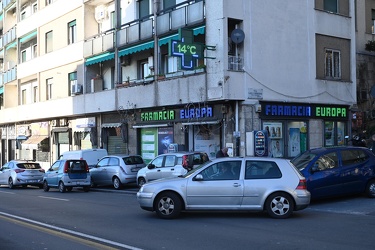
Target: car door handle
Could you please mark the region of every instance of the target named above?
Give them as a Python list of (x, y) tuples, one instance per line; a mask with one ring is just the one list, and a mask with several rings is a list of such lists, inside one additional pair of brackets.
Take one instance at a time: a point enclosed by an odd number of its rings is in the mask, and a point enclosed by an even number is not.
[(174, 171), (174, 168), (172, 168), (171, 171)]
[(239, 183), (234, 183), (233, 186), (236, 187), (240, 187), (242, 185)]
[(157, 172), (160, 172), (162, 170), (158, 169)]

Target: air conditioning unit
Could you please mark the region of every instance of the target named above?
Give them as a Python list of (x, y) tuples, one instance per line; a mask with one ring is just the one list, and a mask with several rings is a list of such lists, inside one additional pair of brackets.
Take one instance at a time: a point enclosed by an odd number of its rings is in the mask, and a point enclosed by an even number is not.
[(91, 79), (91, 91), (92, 93), (102, 91), (103, 89), (103, 80), (101, 79)]
[(83, 93), (83, 88), (81, 84), (72, 84), (71, 87), (71, 94), (74, 95), (78, 95)]
[(120, 57), (122, 67), (123, 66), (129, 66), (131, 63), (131, 59), (130, 55), (127, 55)]
[(108, 19), (108, 14), (107, 7), (103, 5), (102, 5), (95, 7), (95, 19), (98, 23), (102, 23), (104, 20)]

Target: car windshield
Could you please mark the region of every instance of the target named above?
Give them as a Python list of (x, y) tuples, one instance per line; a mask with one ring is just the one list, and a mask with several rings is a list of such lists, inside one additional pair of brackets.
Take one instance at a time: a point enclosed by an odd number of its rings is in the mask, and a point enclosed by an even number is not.
[(42, 167), (37, 163), (18, 163), (17, 166), (18, 168), (23, 169), (39, 169)]
[(186, 177), (190, 177), (189, 176), (202, 168), (211, 162), (211, 160), (208, 160), (208, 161), (204, 163), (189, 171), (184, 175), (178, 176), (184, 178)]
[(317, 155), (310, 152), (306, 152), (299, 155), (293, 159), (292, 158), (291, 162), (297, 169), (302, 170), (307, 166), (310, 161), (314, 159)]

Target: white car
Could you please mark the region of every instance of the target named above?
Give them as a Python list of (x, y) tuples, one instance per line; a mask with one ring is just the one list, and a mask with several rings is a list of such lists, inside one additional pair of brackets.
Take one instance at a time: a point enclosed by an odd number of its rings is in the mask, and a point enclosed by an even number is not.
[(31, 161), (22, 161), (12, 160), (5, 164), (0, 168), (0, 185), (8, 185), (10, 189), (14, 188), (16, 186), (21, 186), (26, 187), (27, 185), (38, 186), (39, 188), (43, 188), (43, 178), (45, 171), (40, 165), (39, 163)]
[(137, 183), (139, 187), (148, 182), (151, 181), (163, 178), (175, 177), (186, 174), (190, 170), (204, 163), (209, 160), (207, 154), (203, 152), (178, 152), (176, 153), (170, 153), (162, 154), (153, 159), (147, 166), (139, 170), (137, 174)]
[(288, 218), (295, 211), (304, 209), (309, 205), (311, 196), (306, 187), (306, 179), (289, 160), (277, 158), (244, 157), (227, 157), (213, 160), (194, 169), (185, 175), (178, 178), (163, 179), (144, 184), (136, 195), (141, 208), (148, 211), (155, 211), (159, 217), (169, 219), (177, 217), (181, 211), (197, 210), (242, 211), (266, 211), (272, 218)]

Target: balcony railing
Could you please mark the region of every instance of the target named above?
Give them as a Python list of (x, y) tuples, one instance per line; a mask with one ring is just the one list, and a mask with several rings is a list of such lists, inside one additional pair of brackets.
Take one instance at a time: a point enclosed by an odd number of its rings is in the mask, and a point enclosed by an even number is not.
[(17, 66), (14, 67), (6, 71), (4, 71), (2, 75), (3, 75), (3, 83), (5, 84), (9, 82), (13, 81), (17, 79)]
[[(203, 23), (205, 18), (204, 11), (204, 1), (186, 1), (170, 9), (164, 10), (158, 13), (157, 22), (157, 35), (159, 36), (173, 32), (177, 32), (178, 28), (189, 26), (196, 24)], [(150, 15), (142, 19), (137, 20), (124, 24), (118, 32), (118, 42), (117, 47), (123, 47), (129, 45), (140, 43), (140, 42), (149, 40), (153, 37), (154, 31), (154, 19), (153, 15)], [(114, 29), (113, 29), (86, 40), (84, 44), (84, 57), (88, 57), (109, 51), (114, 48), (115, 44), (114, 37)]]
[(10, 43), (16, 40), (16, 26), (15, 26), (7, 32), (2, 36), (3, 44), (5, 46)]

